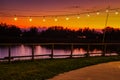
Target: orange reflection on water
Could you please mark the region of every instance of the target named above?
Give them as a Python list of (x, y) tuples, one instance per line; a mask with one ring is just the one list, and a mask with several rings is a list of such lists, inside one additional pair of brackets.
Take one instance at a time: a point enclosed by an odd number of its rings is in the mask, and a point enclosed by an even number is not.
[(82, 48), (78, 49), (74, 49), (73, 54), (85, 54), (87, 52)]

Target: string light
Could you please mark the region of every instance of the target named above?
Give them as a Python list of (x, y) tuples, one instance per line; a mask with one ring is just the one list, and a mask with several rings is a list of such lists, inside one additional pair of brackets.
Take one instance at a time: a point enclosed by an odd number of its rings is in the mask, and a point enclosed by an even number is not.
[(107, 9), (106, 12), (107, 13), (110, 11)]
[(118, 15), (119, 13), (120, 12), (116, 11), (115, 14)]
[(14, 20), (17, 21), (19, 19), (16, 17), (14, 17)]
[(41, 21), (46, 22), (45, 16), (43, 16), (43, 20)]
[(90, 17), (90, 14), (87, 14), (88, 17)]
[[(119, 11), (118, 11), (120, 8), (116, 8), (114, 9), (106, 8), (108, 9), (94, 11), (89, 12), (85, 12), (76, 14), (72, 14), (68, 15), (69, 14), (59, 15), (52, 15), (38, 16), (29, 16), (31, 17), (27, 16), (18, 16), (14, 15), (16, 16), (12, 19), (15, 21), (17, 21), (19, 17), (28, 17), (30, 19), (28, 19), (31, 23), (33, 21), (32, 18), (33, 17), (43, 17), (42, 21), (45, 22), (46, 20), (45, 16), (46, 17), (53, 17), (55, 19), (53, 19), (56, 23), (59, 19), (55, 16), (59, 16), (57, 17), (62, 16), (66, 16), (65, 20), (68, 20), (66, 21), (70, 20), (70, 17), (68, 16), (76, 16), (76, 19), (80, 19), (81, 18), (80, 15), (83, 14), (84, 14), (88, 17), (92, 16), (89, 14), (93, 14), (93, 13), (97, 15), (100, 15), (101, 14), (100, 11), (102, 12), (103, 11), (107, 13), (110, 12), (114, 11), (114, 14), (117, 15), (119, 14)], [(6, 14), (6, 16), (7, 16), (7, 15)]]
[(29, 21), (32, 22), (32, 18), (30, 16)]
[(77, 19), (80, 19), (80, 16), (77, 16)]
[(69, 17), (66, 17), (67, 22), (69, 19)]
[(95, 13), (98, 15), (101, 13), (99, 12)]
[(58, 20), (59, 19), (55, 18), (54, 21), (57, 22)]
[(43, 19), (43, 22), (47, 21), (45, 20), (47, 19)]

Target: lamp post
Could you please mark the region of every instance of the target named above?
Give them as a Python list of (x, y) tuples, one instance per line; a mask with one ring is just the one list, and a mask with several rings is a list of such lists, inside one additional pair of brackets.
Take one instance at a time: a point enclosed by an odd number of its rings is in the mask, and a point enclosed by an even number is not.
[[(106, 31), (104, 28), (103, 35), (103, 41), (102, 39), (103, 45), (103, 51), (104, 51), (102, 55), (103, 56), (105, 56), (106, 50), (106, 44), (103, 43), (105, 43)], [(107, 27), (109, 15), (109, 7), (106, 11), (107, 15), (106, 14), (105, 26), (106, 27)]]
[[(109, 12), (110, 8), (109, 0), (105, 0), (105, 5), (108, 5), (108, 9), (107, 7), (106, 12), (107, 13), (105, 23), (105, 27), (107, 27), (108, 20), (109, 16)], [(103, 38), (102, 42), (105, 43), (106, 30), (104, 28), (103, 34)]]
[[(106, 28), (105, 30), (104, 28), (103, 35), (103, 41), (102, 39), (103, 45), (103, 52), (102, 56), (105, 56), (106, 50), (106, 46), (105, 42), (106, 38)], [(108, 6), (107, 10), (106, 8), (106, 14), (107, 12), (106, 17), (105, 24), (105, 28), (107, 27), (109, 15), (110, 6)], [(109, 2), (108, 0), (105, 0), (105, 3), (109, 5)]]
[[(107, 13), (105, 23), (105, 27), (107, 27), (108, 20), (109, 16), (109, 13), (107, 9), (106, 11)], [(104, 28), (103, 34), (103, 38), (102, 42), (105, 43), (105, 39), (106, 31)]]

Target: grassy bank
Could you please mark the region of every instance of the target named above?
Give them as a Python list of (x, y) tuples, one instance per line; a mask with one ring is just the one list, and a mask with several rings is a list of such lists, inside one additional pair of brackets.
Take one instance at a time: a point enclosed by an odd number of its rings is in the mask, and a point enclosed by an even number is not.
[(16, 61), (9, 64), (4, 62), (0, 63), (0, 80), (45, 80), (54, 76), (60, 73), (66, 72), (72, 70), (80, 68), (87, 66), (96, 64), (101, 63), (113, 61), (118, 61), (120, 60), (120, 56), (115, 56), (111, 57), (95, 57), (85, 58), (69, 59), (59, 59), (47, 60), (43, 60), (27, 61)]

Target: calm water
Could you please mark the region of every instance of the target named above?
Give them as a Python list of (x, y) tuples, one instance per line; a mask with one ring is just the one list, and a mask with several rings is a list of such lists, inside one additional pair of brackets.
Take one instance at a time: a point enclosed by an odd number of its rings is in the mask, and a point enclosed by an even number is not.
[[(20, 46), (12, 46), (11, 49), (11, 55), (14, 56), (27, 56), (32, 54), (32, 51), (30, 46), (22, 45), (18, 45)], [(34, 53), (36, 55), (51, 54), (51, 49), (44, 47), (43, 47), (39, 45), (37, 46), (35, 46)], [(54, 49), (54, 55), (70, 55), (71, 51), (70, 49)], [(0, 46), (0, 58), (8, 57), (8, 47), (6, 46)], [(84, 54), (87, 52), (82, 48), (76, 48), (74, 49), (73, 50), (73, 54), (75, 55), (80, 54)], [(101, 53), (102, 51), (95, 49), (92, 51), (89, 52), (96, 53)], [(35, 57), (38, 58), (50, 58), (48, 56), (44, 57), (46, 56), (42, 57)], [(24, 59), (30, 59), (28, 58), (21, 58)], [(62, 56), (62, 58), (64, 57), (66, 56)], [(95, 55), (94, 53), (93, 56)]]

